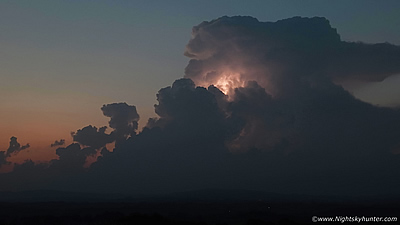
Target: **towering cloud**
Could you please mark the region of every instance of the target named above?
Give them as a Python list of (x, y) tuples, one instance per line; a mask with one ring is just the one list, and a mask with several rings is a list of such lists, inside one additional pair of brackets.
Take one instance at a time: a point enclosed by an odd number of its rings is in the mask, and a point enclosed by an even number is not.
[[(399, 47), (389, 44), (369, 44), (344, 42), (325, 18), (295, 18), (266, 23), (250, 17), (222, 17), (209, 22), (204, 22), (193, 28), (193, 37), (189, 42), (185, 53), (191, 60), (186, 68), (185, 77), (177, 80), (170, 86), (159, 90), (155, 107), (158, 118), (152, 118), (141, 132), (137, 133), (139, 116), (135, 106), (119, 103), (104, 105), (101, 109), (105, 116), (110, 117), (109, 125), (113, 130), (110, 134), (105, 133), (106, 128), (85, 127), (72, 134), (76, 143), (57, 150), (58, 159), (51, 162), (50, 166), (35, 165), (30, 161), (18, 166), (16, 171), (6, 175), (0, 175), (0, 179), (12, 189), (12, 180), (19, 180), (18, 187), (25, 187), (17, 177), (23, 177), (24, 171), (41, 171), (43, 188), (68, 188), (72, 190), (90, 190), (132, 193), (157, 193), (209, 188), (234, 188), (310, 194), (397, 194), (400, 187), (400, 154), (396, 154), (400, 145), (400, 110), (377, 107), (358, 100), (340, 86), (341, 82), (354, 79), (366, 81), (377, 81), (399, 72)], [(82, 169), (87, 157), (95, 154), (100, 150), (102, 155), (89, 169)], [(117, 140), (116, 149), (111, 152), (104, 148), (106, 144)], [(52, 182), (44, 182), (47, 178), (51, 176)]]
[(105, 116), (110, 117), (109, 126), (114, 129), (115, 134), (117, 139), (124, 139), (130, 136), (135, 134), (138, 127), (139, 116), (136, 110), (136, 106), (131, 106), (125, 103), (114, 103), (105, 105), (101, 108)]
[(185, 55), (191, 58), (189, 64), (186, 68), (186, 73), (185, 77), (193, 79), (197, 85), (206, 86), (213, 84), (226, 92), (231, 87), (244, 86), (246, 81), (255, 80), (270, 94), (276, 96), (300, 91), (304, 86), (319, 85), (333, 80), (339, 82), (345, 80), (354, 79), (368, 81), (380, 81), (389, 76), (400, 72), (400, 47), (386, 43), (382, 44), (374, 44), (354, 43), (341, 41), (340, 37), (336, 30), (331, 27), (327, 19), (318, 17), (310, 18), (304, 18), (296, 17), (275, 22), (260, 22), (256, 19), (251, 17), (223, 17), (209, 22), (204, 22), (193, 28), (192, 37), (186, 48)]
[[(205, 86), (214, 85), (229, 95), (229, 115), (241, 118), (245, 124), (240, 134), (230, 143), (234, 149), (270, 148), (284, 140), (295, 145), (315, 135), (311, 132), (320, 132), (331, 123), (334, 127), (343, 121), (353, 123), (352, 115), (365, 115), (379, 110), (356, 100), (346, 91), (336, 84), (348, 80), (378, 81), (400, 72), (400, 47), (389, 44), (376, 44), (352, 43), (341, 41), (340, 36), (326, 18), (304, 18), (296, 17), (275, 22), (261, 22), (251, 17), (223, 17), (209, 22), (204, 22), (193, 28), (192, 37), (187, 46), (185, 53), (191, 59), (185, 71), (185, 77), (193, 79), (197, 85)], [(316, 120), (327, 125), (312, 127)], [(341, 120), (330, 116), (336, 113), (341, 115)], [(333, 130), (327, 133), (338, 134)], [(370, 117), (379, 117), (376, 113)]]
[[(109, 134), (105, 133), (107, 128), (106, 126), (98, 128), (94, 126), (89, 125), (75, 132), (71, 133), (73, 140), (81, 144), (82, 145), (91, 147), (95, 149), (99, 149), (109, 143), (116, 141), (123, 141), (127, 138), (135, 135), (138, 125), (139, 116), (136, 110), (136, 106), (131, 106), (125, 103), (114, 103), (110, 104), (104, 105), (100, 108), (105, 116), (110, 117), (109, 126), (114, 130)], [(54, 143), (58, 143), (57, 141)]]

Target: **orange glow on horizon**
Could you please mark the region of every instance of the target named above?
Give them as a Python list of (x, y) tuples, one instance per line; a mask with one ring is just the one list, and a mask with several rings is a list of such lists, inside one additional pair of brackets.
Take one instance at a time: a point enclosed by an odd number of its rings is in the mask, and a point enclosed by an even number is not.
[[(4, 119), (0, 123), (1, 128), (0, 131), (0, 151), (7, 151), (11, 136), (17, 137), (17, 141), (22, 145), (30, 144), (30, 147), (21, 151), (17, 154), (13, 155), (6, 160), (12, 163), (9, 165), (2, 165), (0, 169), (0, 173), (8, 172), (12, 171), (14, 162), (20, 164), (30, 159), (36, 163), (44, 162), (48, 162), (53, 159), (59, 159), (54, 150), (60, 147), (66, 147), (73, 142), (70, 132), (80, 129), (90, 124), (97, 127), (107, 126), (109, 118), (104, 116), (99, 109), (95, 109), (96, 114), (90, 110), (81, 112), (67, 113), (56, 111), (48, 111), (30, 110), (23, 108), (14, 111), (6, 107), (0, 112), (0, 116)], [(155, 116), (154, 107), (147, 107), (141, 106), (137, 108), (141, 117), (139, 125), (138, 133), (146, 124), (148, 118)], [(65, 139), (65, 145), (52, 147), (50, 145), (56, 140)], [(108, 151), (113, 151), (115, 146), (114, 143), (106, 144)], [(111, 132), (112, 128), (108, 128), (107, 132)], [(93, 159), (88, 160), (93, 162)]]

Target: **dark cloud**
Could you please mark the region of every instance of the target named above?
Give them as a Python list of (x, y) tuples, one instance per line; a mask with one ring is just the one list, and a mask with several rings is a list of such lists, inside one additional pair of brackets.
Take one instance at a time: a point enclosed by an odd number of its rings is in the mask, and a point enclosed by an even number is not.
[(113, 135), (114, 134), (106, 134), (105, 132), (107, 127), (102, 127), (98, 128), (90, 125), (71, 133), (73, 140), (85, 146), (89, 146), (95, 149), (98, 149), (105, 146), (108, 143), (112, 143), (115, 139)]
[(56, 160), (52, 160), (52, 164), (50, 168), (60, 168), (64, 170), (82, 169), (82, 168), (86, 161), (87, 157), (91, 155), (95, 155), (97, 152), (95, 148), (91, 147), (81, 148), (81, 147), (78, 143), (74, 143), (64, 148), (60, 148), (56, 149), (56, 153), (59, 157), (60, 158)]
[(21, 151), (26, 149), (30, 147), (29, 143), (25, 145), (21, 146), (20, 142), (19, 144), (16, 137), (12, 136), (10, 139), (10, 141), (8, 149), (5, 151), (0, 151), (0, 167), (5, 164), (9, 164), (11, 163), (7, 161), (7, 158), (12, 157), (10, 156), (15, 155), (17, 154)]
[(29, 143), (25, 145), (21, 146), (19, 142), (18, 144), (17, 138), (13, 136), (13, 137), (10, 138), (10, 142), (9, 147), (6, 152), (7, 157), (13, 155), (11, 154), (16, 154), (21, 151), (30, 147)]
[(65, 139), (61, 139), (59, 140), (55, 140), (54, 143), (53, 143), (49, 146), (53, 147), (57, 146), (61, 146), (65, 144)]
[[(376, 107), (356, 99), (337, 83), (344, 79), (380, 80), (398, 71), (398, 47), (390, 44), (369, 44), (344, 42), (325, 18), (294, 18), (271, 23), (264, 23), (250, 17), (223, 17), (209, 22), (204, 22), (194, 28), (185, 54), (191, 58), (186, 70), (185, 78), (177, 80), (170, 86), (159, 90), (155, 107), (158, 117), (150, 119), (142, 132), (136, 133), (139, 116), (135, 107), (122, 102), (102, 106), (103, 115), (111, 118), (108, 126), (114, 129), (110, 134), (105, 134), (105, 127), (99, 128), (87, 126), (73, 134), (74, 141), (79, 142), (56, 150), (59, 159), (53, 160), (47, 168), (27, 162), (10, 174), (0, 175), (0, 179), (9, 185), (18, 179), (18, 187), (29, 187), (20, 184), (25, 170), (37, 171), (44, 188), (86, 191), (121, 192), (135, 194), (145, 193), (150, 194), (209, 188), (261, 190), (288, 193), (346, 195), (359, 195), (398, 194), (400, 170), (399, 148), (400, 144), (400, 110)], [(100, 148), (101, 157), (88, 169), (83, 168), (88, 156), (97, 155)], [(116, 139), (118, 143), (112, 152), (103, 147)], [(82, 148), (79, 144), (90, 147)]]
[(2, 165), (7, 164), (8, 164), (7, 159), (6, 152), (4, 151), (0, 151), (0, 169)]
[[(106, 126), (98, 128), (90, 125), (71, 133), (73, 140), (77, 142), (70, 145), (65, 148), (57, 148), (56, 153), (60, 158), (52, 161), (50, 169), (54, 169), (63, 171), (67, 170), (76, 171), (82, 170), (89, 156), (95, 156), (101, 148), (101, 157), (108, 155), (109, 151), (105, 148), (106, 144), (111, 143), (116, 141), (116, 145), (130, 137), (136, 135), (136, 132), (138, 125), (139, 116), (136, 111), (136, 107), (128, 105), (125, 103), (114, 103), (105, 105), (101, 109), (104, 115), (110, 117), (109, 126), (114, 129), (110, 134), (105, 133), (107, 128)], [(63, 145), (66, 141), (62, 138), (60, 141), (56, 141), (51, 146)], [(85, 146), (82, 150), (80, 145)]]
[[(356, 51), (372, 46), (361, 43), (349, 43), (341, 41), (340, 37), (325, 18), (294, 18), (273, 23), (262, 23), (251, 17), (224, 17), (213, 21), (203, 23), (193, 29), (193, 36), (187, 47), (186, 55), (192, 58), (187, 68), (185, 76), (208, 88), (198, 87), (189, 79), (181, 79), (174, 82), (172, 86), (161, 89), (157, 95), (158, 104), (154, 106), (159, 119), (150, 119), (147, 127), (139, 134), (114, 150), (93, 166), (91, 173), (114, 174), (113, 180), (117, 183), (124, 179), (127, 170), (139, 172), (130, 174), (131, 180), (143, 181), (135, 184), (134, 191), (163, 192), (210, 187), (255, 189), (320, 194), (379, 193), (384, 190), (396, 194), (392, 180), (398, 175), (398, 157), (391, 152), (399, 144), (400, 128), (400, 111), (393, 109), (379, 108), (360, 101), (334, 82), (340, 78), (370, 80), (378, 80), (398, 71), (392, 62), (390, 72), (373, 59), (371, 65), (362, 64), (346, 67), (341, 61), (356, 60), (357, 56), (346, 56), (346, 46), (355, 45)], [(374, 65), (369, 75), (359, 76), (365, 68)], [(382, 55), (390, 60), (395, 60), (396, 54)], [(383, 183), (393, 185), (389, 188), (381, 188)], [(343, 64), (343, 68), (335, 68), (335, 64)], [(370, 59), (360, 55), (361, 61)], [(392, 50), (398, 47), (387, 44)], [(119, 187), (122, 192), (130, 190)], [(380, 48), (373, 51), (378, 54)], [(371, 177), (377, 180), (371, 182)]]
[(185, 77), (190, 78), (198, 85), (206, 86), (213, 84), (222, 89), (227, 80), (237, 86), (244, 86), (246, 81), (255, 80), (273, 96), (285, 95), (299, 92), (306, 86), (333, 81), (342, 82), (347, 80), (380, 81), (393, 74), (400, 73), (400, 47), (388, 43), (380, 44), (365, 44), (360, 42), (356, 43), (341, 41), (340, 37), (336, 30), (331, 27), (327, 19), (318, 17), (310, 18), (304, 18), (296, 17), (275, 22), (260, 22), (256, 19), (251, 17), (223, 17), (209, 22), (204, 22), (193, 28), (192, 37), (186, 48), (185, 55), (191, 58), (185, 72)]
[(175, 81), (171, 87), (164, 88), (159, 91), (157, 95), (157, 99), (159, 103), (155, 106), (155, 111), (160, 117), (156, 124), (150, 125), (162, 127), (166, 124), (167, 128), (174, 127), (179, 127), (176, 132), (180, 132), (183, 136), (176, 136), (183, 141), (189, 141), (193, 139), (204, 139), (209, 140), (222, 138), (224, 126), (223, 122), (224, 116), (222, 112), (219, 108), (216, 100), (213, 94), (203, 87), (196, 87), (191, 79), (180, 79)]
[(340, 81), (349, 79), (367, 81), (381, 81), (393, 74), (399, 74), (400, 70), (400, 47), (388, 43), (370, 44), (365, 44), (360, 42), (354, 43), (343, 42), (339, 48), (332, 55), (331, 63), (327, 64), (327, 70), (330, 76)]
[(124, 139), (130, 136), (135, 134), (138, 127), (139, 116), (136, 110), (136, 106), (131, 106), (125, 103), (114, 103), (105, 105), (101, 108), (105, 116), (110, 117), (109, 126), (114, 129), (115, 134), (117, 139)]
[(129, 105), (125, 103), (114, 103), (110, 104), (104, 105), (100, 108), (105, 116), (110, 117), (109, 126), (114, 130), (109, 134), (105, 133), (107, 128), (106, 126), (98, 128), (94, 126), (89, 125), (75, 132), (71, 133), (73, 140), (85, 146), (89, 146), (98, 149), (104, 147), (107, 143), (111, 143), (115, 141), (123, 141), (127, 138), (135, 135), (138, 125), (139, 116), (136, 110), (136, 107)]
[[(353, 43), (341, 41), (340, 36), (326, 18), (304, 18), (296, 17), (275, 22), (261, 22), (251, 17), (222, 17), (209, 22), (204, 22), (193, 28), (192, 37), (187, 46), (185, 54), (191, 59), (185, 71), (185, 77), (193, 79), (198, 85), (215, 85), (229, 94), (228, 110), (230, 115), (243, 121), (244, 125), (240, 134), (231, 143), (231, 147), (243, 149), (260, 148), (270, 148), (283, 140), (304, 140), (306, 134), (312, 136), (309, 132), (320, 131), (323, 127), (306, 128), (317, 121), (334, 125), (344, 120), (348, 124), (352, 123), (351, 115), (365, 115), (370, 113), (361, 110), (379, 111), (356, 100), (346, 91), (333, 83), (346, 80), (357, 79), (367, 81), (381, 80), (400, 71), (400, 47), (389, 44), (375, 44)], [(326, 116), (342, 112), (341, 109), (350, 112), (340, 121)], [(380, 115), (371, 112), (371, 117)]]

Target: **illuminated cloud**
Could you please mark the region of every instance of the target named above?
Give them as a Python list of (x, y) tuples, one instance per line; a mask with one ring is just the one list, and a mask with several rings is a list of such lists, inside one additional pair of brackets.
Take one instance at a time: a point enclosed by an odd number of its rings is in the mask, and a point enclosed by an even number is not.
[[(204, 22), (193, 28), (193, 38), (189, 41), (185, 54), (191, 59), (186, 69), (185, 78), (176, 80), (172, 85), (158, 90), (155, 111), (159, 118), (151, 118), (143, 131), (137, 133), (138, 116), (135, 106), (119, 103), (104, 105), (101, 109), (105, 116), (110, 117), (109, 125), (113, 130), (110, 134), (105, 133), (106, 127), (97, 128), (89, 125), (73, 133), (74, 144), (55, 150), (60, 159), (53, 160), (47, 168), (29, 161), (16, 167), (12, 173), (0, 175), (4, 188), (13, 189), (34, 188), (51, 189), (149, 194), (209, 188), (265, 190), (279, 192), (317, 194), (397, 194), (400, 187), (400, 155), (393, 154), (393, 149), (399, 147), (400, 127), (400, 113), (398, 109), (376, 107), (356, 99), (338, 84), (345, 79), (380, 80), (399, 71), (398, 52), (399, 47), (389, 44), (368, 44), (343, 42), (336, 31), (325, 18), (295, 18), (265, 23), (250, 17), (223, 17), (209, 22)], [(38, 171), (40, 183), (29, 179), (24, 186), (22, 178), (32, 171)], [(93, 156), (100, 151), (101, 155), (89, 168), (83, 168), (88, 156)], [(109, 151), (103, 146), (114, 141), (118, 143), (113, 151)]]
[[(283, 140), (290, 140), (295, 146), (306, 139), (305, 135), (312, 138), (313, 134), (307, 134), (315, 120), (325, 124), (336, 120), (325, 116), (333, 112), (352, 111), (344, 119), (351, 121), (350, 114), (365, 115), (360, 109), (366, 110), (370, 107), (356, 100), (347, 91), (335, 84), (349, 80), (378, 81), (400, 72), (400, 47), (388, 43), (382, 44), (374, 44), (354, 43), (342, 41), (336, 29), (332, 28), (327, 19), (318, 17), (310, 18), (295, 17), (274, 22), (260, 22), (254, 17), (222, 17), (208, 22), (204, 22), (193, 28), (192, 37), (186, 47), (185, 55), (191, 59), (185, 70), (185, 77), (193, 80), (197, 85), (206, 87), (214, 85), (226, 94), (230, 103), (225, 103), (231, 118), (237, 117), (245, 123), (240, 133), (228, 145), (237, 152), (254, 148), (269, 149)], [(321, 130), (318, 126), (310, 131)]]
[(380, 81), (391, 75), (400, 73), (400, 47), (388, 43), (378, 44), (367, 44), (359, 42), (355, 43), (342, 41), (336, 30), (331, 27), (328, 20), (320, 17), (308, 18), (295, 17), (274, 22), (260, 22), (254, 17), (222, 17), (208, 22), (204, 22), (193, 28), (192, 37), (186, 47), (185, 55), (191, 59), (185, 71), (185, 77), (190, 78), (198, 85), (207, 87), (212, 84), (219, 88), (226, 94), (230, 87), (243, 87), (247, 81), (255, 80), (271, 94), (275, 97), (292, 92), (301, 91), (301, 84), (308, 86), (332, 81), (341, 82), (348, 80), (375, 81)]

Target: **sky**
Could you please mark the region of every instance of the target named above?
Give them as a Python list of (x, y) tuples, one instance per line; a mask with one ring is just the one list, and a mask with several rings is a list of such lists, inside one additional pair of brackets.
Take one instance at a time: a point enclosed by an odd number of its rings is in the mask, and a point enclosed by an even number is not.
[[(162, 105), (160, 89), (171, 85), (174, 81), (183, 77), (190, 78), (197, 84), (206, 87), (213, 84), (222, 90), (215, 80), (205, 80), (193, 71), (198, 69), (191, 60), (203, 61), (207, 54), (197, 52), (196, 41), (190, 42), (197, 35), (191, 29), (205, 21), (211, 21), (224, 16), (251, 16), (262, 22), (272, 22), (297, 16), (306, 17), (325, 17), (343, 42), (386, 43), (400, 46), (400, 27), (399, 1), (254, 1), (115, 1), (60, 1), (56, 0), (48, 1), (13, 1), (1, 0), (0, 5), (0, 103), (0, 150), (6, 151), (12, 136), (17, 137), (21, 147), (29, 142), (29, 147), (9, 157), (9, 161), (21, 163), (28, 159), (38, 162), (44, 162), (61, 157), (56, 152), (57, 147), (49, 147), (56, 140), (65, 139), (64, 148), (73, 142), (72, 133), (90, 124), (97, 127), (109, 126), (106, 133), (115, 132), (107, 146), (116, 140), (121, 140), (140, 132), (150, 117), (172, 116)], [(400, 105), (400, 76), (397, 69), (393, 74), (383, 75), (376, 79), (342, 79), (334, 74), (330, 77), (357, 98), (374, 105), (396, 107)], [(121, 114), (106, 114), (102, 107), (109, 104), (125, 102), (135, 108), (139, 116), (123, 117), (129, 119), (129, 129), (136, 131), (121, 133), (121, 126), (112, 127), (109, 120)], [(240, 78), (242, 83), (238, 87), (244, 87), (246, 82), (254, 79), (272, 96), (280, 96), (279, 88), (270, 87), (271, 81), (258, 80), (259, 75), (255, 74), (246, 79)], [(234, 145), (247, 149), (255, 146), (242, 147), (259, 140), (249, 139), (243, 140), (235, 139), (237, 143), (231, 143), (231, 150)], [(205, 61), (201, 72), (223, 63), (213, 57), (215, 64)], [(236, 58), (221, 50), (221, 54), (238, 64)], [(269, 148), (261, 142), (257, 148)], [(166, 126), (153, 121), (155, 126)], [(275, 146), (275, 141), (266, 145)], [(136, 121), (139, 127), (134, 129)], [(331, 73), (342, 73), (335, 70)], [(363, 63), (371, 62), (366, 59)]]

